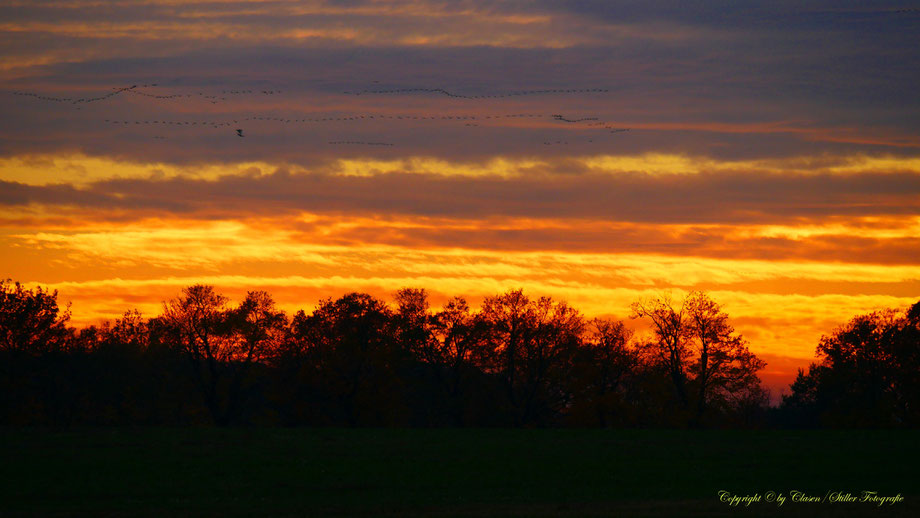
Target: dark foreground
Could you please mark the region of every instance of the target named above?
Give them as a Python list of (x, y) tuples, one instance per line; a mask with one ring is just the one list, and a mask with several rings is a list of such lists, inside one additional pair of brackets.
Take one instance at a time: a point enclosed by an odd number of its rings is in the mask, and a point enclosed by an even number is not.
[[(755, 431), (322, 429), (134, 429), (55, 430), (0, 429), (0, 516), (14, 516), (574, 516), (920, 516), (920, 484), (917, 473), (920, 431)], [(830, 502), (829, 493), (846, 492), (857, 498), (866, 490), (885, 496), (901, 495), (905, 501), (883, 506), (864, 502)], [(736, 507), (719, 501), (720, 489), (739, 496), (760, 496), (762, 501)], [(824, 502), (792, 502), (791, 491), (801, 491)], [(765, 501), (770, 490), (787, 498), (782, 506)]]

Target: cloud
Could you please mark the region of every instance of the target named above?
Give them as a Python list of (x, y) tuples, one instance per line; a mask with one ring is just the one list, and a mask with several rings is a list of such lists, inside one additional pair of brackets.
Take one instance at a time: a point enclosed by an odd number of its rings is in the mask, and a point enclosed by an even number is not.
[(479, 170), (477, 164), (452, 164), (461, 174), (441, 174), (425, 170), (425, 159), (401, 163), (422, 168), (416, 172), (398, 172), (371, 166), (364, 169), (368, 174), (351, 174), (357, 167), (349, 162), (328, 165), (317, 172), (278, 170), (271, 173), (250, 165), (234, 168), (244, 174), (231, 174), (208, 180), (193, 177), (207, 167), (191, 169), (188, 176), (157, 178), (118, 178), (91, 182), (78, 188), (66, 184), (30, 185), (4, 180), (0, 203), (9, 206), (42, 205), (149, 213), (193, 215), (224, 218), (286, 213), (378, 214), (465, 219), (508, 217), (543, 219), (586, 219), (595, 221), (700, 224), (776, 224), (820, 220), (824, 218), (916, 217), (920, 211), (914, 201), (920, 189), (920, 175), (912, 171), (824, 173), (775, 172), (735, 170), (664, 175), (613, 169), (601, 173), (577, 161), (545, 162), (494, 162)]
[[(686, 153), (742, 157), (918, 149), (920, 101), (910, 88), (920, 80), (920, 56), (909, 51), (907, 19), (824, 18), (786, 4), (758, 4), (744, 8), (724, 4), (660, 10), (636, 4), (577, 2), (565, 4), (466, 2), (455, 8), (441, 2), (334, 4), (289, 2), (181, 4), (152, 2), (109, 8), (97, 3), (8, 6), (0, 36), (8, 79), (0, 92), (0, 108), (11, 123), (1, 130), (0, 155), (81, 149), (93, 155), (115, 155), (146, 161), (187, 162), (213, 157), (258, 162), (284, 156), (305, 161), (359, 153), (377, 157), (432, 155), (442, 158), (580, 154), (610, 151)], [(132, 94), (82, 108), (39, 102), (11, 94), (23, 91), (62, 96), (107, 92), (113, 87), (156, 82), (149, 95), (215, 94), (234, 89), (281, 89), (283, 95), (265, 99), (237, 96), (215, 104), (202, 98), (158, 101)], [(201, 121), (225, 123), (255, 117), (291, 119), (398, 113), (409, 117), (377, 123), (296, 124), (249, 121), (253, 134), (243, 147), (223, 125), (217, 130)], [(470, 100), (423, 94), (353, 96), (342, 91), (408, 90), (440, 88), (472, 96), (535, 90), (606, 89), (605, 95), (544, 95)], [(482, 116), (534, 112), (545, 119), (465, 126), (457, 121), (411, 121), (410, 116)], [(552, 126), (551, 114), (597, 118), (633, 133), (616, 135), (587, 131), (585, 125)], [(398, 146), (392, 150), (329, 149), (328, 140), (375, 141), (382, 135)], [(183, 122), (183, 126), (111, 125), (106, 120)], [(566, 142), (565, 146), (543, 147), (544, 142)]]
[(462, 6), (451, 6), (441, 2), (377, 2), (347, 5), (318, 2), (240, 2), (179, 4), (164, 2), (148, 2), (124, 4), (115, 9), (93, 2), (72, 4), (12, 5), (4, 9), (7, 22), (0, 26), (0, 30), (30, 34), (52, 33), (58, 36), (92, 38), (130, 38), (152, 42), (167, 39), (205, 40), (224, 45), (239, 41), (258, 44), (317, 38), (361, 45), (406, 45), (542, 47), (566, 47), (579, 44), (608, 43), (629, 39), (674, 41), (686, 38), (692, 27), (663, 27), (671, 30), (654, 30), (660, 23), (645, 27), (638, 24), (599, 23), (557, 11), (552, 13), (526, 7), (522, 4), (516, 8), (499, 8), (492, 4), (469, 2)]
[[(408, 272), (471, 273), (478, 271), (502, 272), (509, 277), (574, 275), (586, 278), (615, 278), (621, 283), (639, 286), (755, 283), (765, 281), (787, 283), (787, 291), (799, 280), (860, 285), (865, 282), (896, 284), (918, 279), (913, 261), (887, 263), (883, 261), (860, 261), (854, 256), (831, 263), (806, 257), (759, 254), (746, 255), (713, 253), (706, 242), (688, 243), (680, 250), (681, 236), (666, 236), (667, 228), (623, 225), (622, 246), (603, 245), (605, 233), (589, 234), (585, 246), (568, 246), (566, 233), (577, 233), (583, 222), (494, 220), (473, 221), (303, 216), (296, 218), (266, 218), (248, 221), (145, 220), (125, 226), (118, 223), (86, 224), (81, 227), (52, 230), (47, 224), (35, 230), (24, 229), (8, 235), (7, 242), (35, 248), (66, 251), (71, 260), (97, 264), (135, 265), (180, 270), (201, 267), (219, 270), (239, 262), (255, 261), (267, 264), (290, 263), (296, 267), (325, 268), (389, 268)], [(643, 245), (644, 234), (658, 232), (670, 246), (657, 249)], [(752, 243), (740, 241), (733, 248), (748, 248)], [(446, 240), (431, 239), (433, 233), (446, 234)], [(796, 244), (807, 249), (811, 244), (807, 238)], [(713, 230), (731, 236), (731, 227)], [(628, 240), (640, 240), (639, 245), (629, 245)], [(487, 238), (505, 236), (505, 240)]]

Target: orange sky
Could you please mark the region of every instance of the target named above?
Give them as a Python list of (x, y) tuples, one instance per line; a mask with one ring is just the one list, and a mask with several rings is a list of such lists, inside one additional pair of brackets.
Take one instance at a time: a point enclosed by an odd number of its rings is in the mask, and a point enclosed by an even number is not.
[(722, 304), (754, 352), (769, 362), (763, 377), (776, 392), (812, 359), (818, 339), (857, 314), (920, 300), (920, 100), (909, 85), (919, 84), (920, 57), (906, 35), (916, 31), (920, 17), (869, 3), (850, 11), (830, 2), (805, 11), (776, 2), (720, 3), (676, 9), (672, 2), (646, 4), (387, 1), (323, 2), (99, 2), (8, 2), (0, 8), (0, 107), (7, 123), (0, 130), (0, 265), (7, 278), (54, 288), (72, 305), (74, 324), (94, 323), (136, 307), (151, 317), (184, 286), (205, 281), (237, 300), (249, 289), (268, 289), (289, 313), (356, 289), (388, 299), (400, 287), (425, 287), (437, 302), (461, 294), (473, 301), (513, 288), (567, 300), (588, 315), (627, 317), (631, 301), (663, 293), (704, 289)]

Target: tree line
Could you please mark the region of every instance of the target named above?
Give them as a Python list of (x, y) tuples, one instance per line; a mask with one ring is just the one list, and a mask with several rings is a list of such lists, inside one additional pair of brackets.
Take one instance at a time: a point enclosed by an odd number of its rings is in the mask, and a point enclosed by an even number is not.
[(800, 374), (779, 408), (773, 408), (757, 374), (765, 366), (731, 325), (722, 307), (704, 292), (693, 292), (678, 302), (665, 295), (632, 303), (630, 317), (647, 321), (652, 333), (637, 337), (622, 320), (600, 318), (589, 319), (568, 304), (547, 297), (531, 298), (518, 289), (486, 298), (475, 312), (463, 297), (450, 298), (439, 311), (432, 308), (425, 289), (403, 288), (388, 303), (362, 292), (324, 300), (309, 314), (302, 310), (288, 317), (266, 291), (251, 291), (236, 305), (209, 285), (191, 285), (163, 305), (162, 314), (149, 319), (132, 310), (116, 320), (78, 330), (69, 326), (70, 309), (58, 307), (57, 293), (8, 281), (0, 281), (0, 361), (2, 365), (0, 425), (184, 424), (317, 426), (692, 427), (831, 426), (916, 426), (920, 419), (920, 302), (904, 313), (891, 310), (858, 317), (820, 341), (818, 361)]

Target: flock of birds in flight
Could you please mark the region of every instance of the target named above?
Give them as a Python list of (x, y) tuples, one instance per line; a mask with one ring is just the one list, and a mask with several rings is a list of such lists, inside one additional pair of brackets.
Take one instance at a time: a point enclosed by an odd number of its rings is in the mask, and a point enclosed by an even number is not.
[(609, 91), (608, 89), (553, 89), (531, 90), (519, 91), (495, 94), (467, 95), (456, 94), (440, 88), (404, 88), (402, 89), (388, 89), (369, 90), (367, 89), (356, 92), (344, 91), (343, 93), (348, 95), (385, 94), (435, 93), (454, 98), (469, 99), (479, 99), (502, 98), (531, 95), (552, 94), (581, 93), (605, 93)]
[(197, 97), (208, 100), (215, 104), (220, 101), (228, 101), (227, 95), (235, 95), (256, 94), (269, 95), (280, 94), (281, 90), (223, 90), (220, 96), (210, 95), (199, 92), (194, 93), (158, 94), (153, 94), (139, 90), (138, 88), (158, 87), (156, 83), (136, 85), (128, 87), (116, 88), (107, 94), (95, 97), (81, 98), (47, 96), (34, 92), (14, 91), (13, 95), (32, 97), (40, 100), (76, 104), (89, 103), (107, 100), (122, 93), (128, 93), (160, 100)]
[[(547, 118), (552, 121), (570, 124), (586, 123), (588, 127), (596, 127), (612, 133), (629, 132), (629, 128), (616, 127), (595, 117), (570, 118), (560, 114), (551, 115), (527, 113), (479, 115), (407, 114), (394, 115), (378, 113), (374, 114), (297, 118), (266, 116), (254, 116), (225, 120), (200, 120), (190, 121), (168, 120), (125, 120), (105, 119), (106, 123), (125, 126), (130, 125), (190, 126), (218, 128), (240, 125), (245, 122), (258, 121), (280, 122), (285, 124), (300, 123), (354, 122), (367, 121), (423, 121), (428, 120), (451, 121), (463, 121), (465, 126), (479, 126), (481, 122), (500, 119)], [(161, 94), (147, 92), (141, 89), (157, 87), (155, 83), (116, 88), (107, 94), (91, 97), (59, 97), (24, 91), (15, 91), (14, 95), (31, 97), (37, 100), (77, 105), (102, 102), (126, 93), (158, 100), (185, 99), (198, 98), (215, 104), (228, 100), (228, 96), (273, 96), (283, 93), (276, 89), (240, 89), (222, 90), (220, 95), (205, 94), (201, 92)], [(537, 95), (607, 93), (609, 89), (599, 88), (525, 90), (491, 94), (463, 95), (440, 88), (400, 88), (396, 89), (367, 89), (355, 92), (345, 91), (346, 95), (427, 94), (436, 94), (458, 99), (489, 99)], [(356, 140), (334, 140), (326, 143), (330, 145), (394, 146), (394, 143)], [(544, 145), (568, 145), (568, 140), (543, 141)], [(247, 137), (242, 128), (235, 128), (237, 137)], [(163, 136), (155, 135), (154, 139), (167, 139)]]

